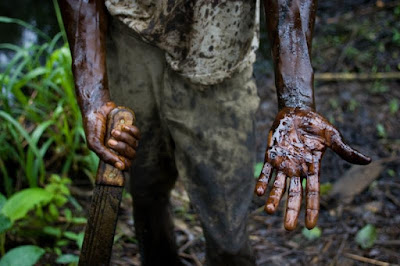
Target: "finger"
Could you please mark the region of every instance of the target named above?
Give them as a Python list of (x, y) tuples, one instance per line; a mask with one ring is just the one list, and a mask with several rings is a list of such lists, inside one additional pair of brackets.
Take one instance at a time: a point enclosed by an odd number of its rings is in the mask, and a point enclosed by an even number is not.
[(371, 162), (371, 158), (362, 154), (348, 145), (343, 142), (343, 139), (339, 132), (335, 129), (334, 128), (331, 132), (330, 140), (331, 144), (330, 146), (332, 150), (336, 152), (340, 157), (349, 162), (355, 164), (365, 165), (370, 163)]
[(302, 197), (302, 189), (300, 177), (291, 177), (289, 188), (289, 192), (288, 197), (286, 211), (284, 221), (284, 225), (285, 229), (290, 231), (295, 229), (297, 225), (298, 218), (300, 210)]
[(317, 223), (319, 213), (320, 199), (320, 183), (319, 179), (320, 169), (320, 160), (321, 156), (318, 155), (313, 157), (313, 163), (309, 165), (309, 175), (307, 176), (306, 191), (306, 209), (305, 224), (308, 229), (311, 229), (315, 227)]
[(137, 149), (138, 144), (138, 140), (133, 136), (130, 134), (129, 133), (114, 129), (111, 133), (114, 138), (118, 141), (124, 142), (134, 149)]
[(136, 139), (140, 139), (141, 135), (140, 136), (140, 131), (137, 126), (132, 125), (128, 126), (129, 125), (124, 125), (121, 127), (122, 131), (123, 131), (128, 133), (135, 137)]
[(103, 161), (111, 165), (112, 165), (120, 170), (125, 170), (126, 164), (123, 159), (111, 151), (106, 147), (104, 145), (101, 145), (90, 148), (99, 156), (99, 158)]
[(119, 169), (122, 170), (126, 170), (130, 168), (132, 164), (132, 160), (130, 160), (124, 157), (120, 156), (119, 157), (122, 162), (123, 160), (124, 165), (124, 169)]
[(273, 169), (271, 164), (267, 162), (265, 162), (262, 170), (258, 179), (257, 184), (256, 182), (255, 193), (259, 196), (260, 196), (264, 195), (268, 186), (268, 183), (271, 176), (272, 172)]
[(268, 199), (265, 206), (265, 211), (270, 214), (274, 213), (276, 210), (282, 197), (285, 190), (286, 180), (286, 176), (283, 172), (279, 171), (275, 179), (273, 187), (271, 191)]
[(107, 143), (108, 146), (114, 150), (121, 156), (125, 157), (132, 160), (135, 157), (136, 153), (134, 149), (126, 144), (126, 143), (119, 141), (114, 140), (116, 139), (109, 139)]

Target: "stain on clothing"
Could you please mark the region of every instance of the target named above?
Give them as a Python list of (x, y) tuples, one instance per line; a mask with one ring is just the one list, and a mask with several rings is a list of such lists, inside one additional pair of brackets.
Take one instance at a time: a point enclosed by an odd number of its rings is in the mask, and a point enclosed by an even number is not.
[(196, 83), (207, 85), (216, 84), (232, 76), (234, 72), (240, 71), (253, 64), (255, 60), (255, 52), (258, 48), (259, 36), (259, 0), (223, 0), (219, 1), (199, 0), (106, 0), (105, 4), (110, 14), (116, 17), (139, 35), (145, 41), (158, 47), (165, 52), (166, 61), (174, 71)]

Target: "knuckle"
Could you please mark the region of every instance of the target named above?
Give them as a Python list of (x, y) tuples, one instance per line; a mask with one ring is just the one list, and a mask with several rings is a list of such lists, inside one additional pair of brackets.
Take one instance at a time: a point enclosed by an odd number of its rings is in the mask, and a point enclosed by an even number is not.
[(294, 197), (295, 198), (300, 196), (302, 194), (298, 191), (294, 191), (292, 190), (290, 191), (289, 192), (289, 197)]
[(99, 142), (96, 138), (89, 138), (87, 144), (89, 149), (93, 151), (94, 152), (99, 155), (101, 152), (101, 146)]

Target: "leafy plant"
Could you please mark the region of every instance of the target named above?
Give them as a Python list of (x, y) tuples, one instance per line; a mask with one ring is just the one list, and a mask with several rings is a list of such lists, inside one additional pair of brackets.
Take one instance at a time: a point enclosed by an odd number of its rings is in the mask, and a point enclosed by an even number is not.
[(24, 190), (23, 190), (16, 193), (7, 200), (0, 212), (0, 214), (6, 217), (13, 223), (18, 220), (26, 216), (27, 213), (36, 206), (41, 204), (45, 204), (49, 203), (52, 199), (54, 195), (44, 189), (40, 188), (29, 188)]
[[(0, 86), (2, 90), (0, 97), (0, 171), (3, 176), (3, 182), (4, 192), (9, 196), (24, 186), (35, 187), (46, 184), (47, 171), (54, 169), (61, 169), (59, 174), (73, 176), (77, 171), (85, 173), (92, 181), (97, 163), (97, 157), (87, 149), (80, 111), (75, 98), (70, 53), (66, 44), (59, 49), (55, 47), (63, 34), (59, 33), (53, 39), (45, 38), (50, 41), (40, 45), (34, 44), (25, 48), (16, 46), (12, 44), (0, 44), (0, 49), (12, 51), (14, 55), (0, 76)], [(0, 17), (0, 22), (25, 24), (18, 20)]]
[[(15, 235), (24, 235), (49, 236), (55, 239), (55, 241), (68, 240), (74, 240), (79, 248), (83, 239), (83, 233), (77, 234), (69, 231), (70, 225), (86, 223), (86, 219), (81, 217), (73, 217), (71, 211), (64, 206), (68, 201), (68, 197), (70, 197), (70, 192), (67, 186), (71, 181), (67, 178), (62, 178), (56, 175), (51, 175), (50, 182), (45, 188), (27, 188), (16, 193), (5, 201), (0, 211), (0, 235), (3, 240), (0, 247), (3, 255), (5, 242), (4, 236), (7, 231), (11, 232)], [(60, 215), (60, 208), (64, 207), (64, 216)], [(60, 225), (60, 220), (63, 221)], [(4, 202), (3, 194), (2, 198)]]

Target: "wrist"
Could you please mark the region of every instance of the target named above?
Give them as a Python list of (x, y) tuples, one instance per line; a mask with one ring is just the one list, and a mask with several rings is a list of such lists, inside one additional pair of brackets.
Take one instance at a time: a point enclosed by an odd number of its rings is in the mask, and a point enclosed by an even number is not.
[(313, 110), (315, 109), (315, 102), (314, 98), (313, 81), (312, 83), (313, 77), (308, 83), (303, 79), (299, 82), (299, 78), (289, 79), (289, 81), (286, 77), (285, 81), (277, 82), (278, 101), (278, 105), (279, 109), (286, 107), (294, 108), (298, 108), (306, 110), (308, 109)]
[(83, 117), (88, 118), (94, 115), (100, 115), (104, 117), (107, 117), (108, 113), (116, 107), (116, 104), (113, 102), (109, 100), (107, 101), (96, 102), (96, 104), (90, 104), (92, 105), (86, 107), (84, 112), (83, 110), (82, 113)]
[(278, 104), (279, 108), (288, 107), (307, 109), (315, 109), (314, 93), (314, 89), (313, 85), (314, 81), (314, 73), (311, 64), (309, 60), (300, 60), (302, 57), (297, 57), (292, 60), (284, 59), (286, 60), (281, 59), (282, 62), (279, 64), (276, 73), (275, 80), (278, 96)]
[(83, 116), (87, 116), (91, 113), (100, 111), (103, 107), (107, 105), (107, 103), (111, 102), (109, 91), (105, 81), (101, 80), (96, 82), (76, 82), (76, 88), (77, 86), (76, 92), (79, 105)]
[(314, 99), (309, 99), (304, 97), (303, 95), (295, 94), (285, 94), (285, 96), (281, 98), (281, 96), (278, 101), (278, 106), (279, 110), (283, 109), (284, 108), (297, 108), (303, 110), (315, 110), (315, 104), (313, 100)]

